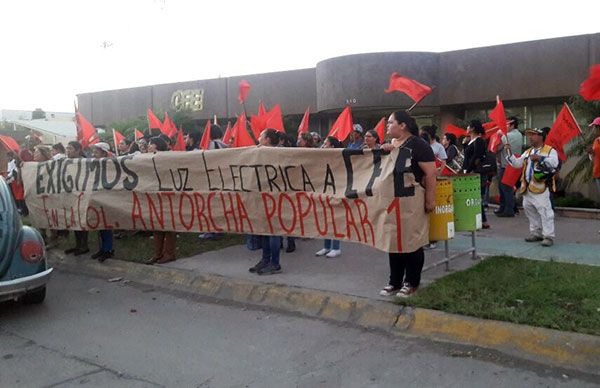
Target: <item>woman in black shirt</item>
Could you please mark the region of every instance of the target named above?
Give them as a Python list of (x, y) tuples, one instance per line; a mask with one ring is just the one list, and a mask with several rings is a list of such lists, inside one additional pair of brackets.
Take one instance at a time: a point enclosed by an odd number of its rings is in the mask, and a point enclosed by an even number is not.
[[(467, 129), (470, 140), (465, 148), (464, 157), (463, 172), (468, 173), (478, 173), (480, 167), (486, 158), (486, 145), (483, 136), (485, 134), (485, 130), (479, 120), (472, 120)], [(482, 174), (480, 175), (481, 181), (481, 202), (482, 224), (482, 229), (487, 229), (491, 226), (487, 223), (487, 219), (483, 203), (483, 197), (485, 193), (485, 186), (487, 183), (486, 177)]]
[[(430, 145), (418, 136), (418, 128), (414, 119), (404, 111), (397, 111), (390, 115), (387, 125), (387, 132), (392, 139), (392, 143), (381, 145), (383, 150), (390, 151), (397, 147), (405, 147), (411, 149), (411, 168), (417, 182), (425, 188), (425, 196), (424, 211), (428, 213), (434, 210), (435, 206), (436, 169), (434, 155)], [(389, 285), (383, 288), (379, 293), (383, 296), (390, 296), (394, 295), (405, 298), (415, 293), (420, 283), (421, 273), (424, 262), (424, 252), (422, 247), (413, 252), (403, 253), (389, 253), (390, 273)]]

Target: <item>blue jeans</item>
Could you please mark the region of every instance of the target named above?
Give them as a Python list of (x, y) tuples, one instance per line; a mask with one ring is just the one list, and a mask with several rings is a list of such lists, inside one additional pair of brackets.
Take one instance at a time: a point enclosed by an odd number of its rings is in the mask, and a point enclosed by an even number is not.
[(113, 231), (111, 230), (101, 230), (100, 232), (99, 230), (100, 238), (100, 251), (105, 252), (111, 252), (113, 249)]
[(510, 215), (514, 215), (515, 201), (515, 195), (512, 187), (505, 185), (501, 183), (505, 168), (500, 168), (498, 176), (498, 185), (500, 197), (500, 202), (499, 206), (498, 213), (502, 213)]
[(339, 250), (341, 242), (338, 240), (325, 239), (324, 242), (324, 248), (326, 249), (335, 250)]
[(262, 263), (269, 263), (276, 267), (280, 266), (279, 258), (280, 260), (280, 251), (282, 240), (282, 236), (261, 236), (262, 244)]

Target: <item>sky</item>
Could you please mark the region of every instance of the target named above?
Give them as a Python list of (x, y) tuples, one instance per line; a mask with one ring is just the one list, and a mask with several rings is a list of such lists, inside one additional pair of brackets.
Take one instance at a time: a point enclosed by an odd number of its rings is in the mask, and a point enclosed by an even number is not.
[(251, 1), (217, 0), (198, 1), (174, 0), (35, 0), (1, 0), (0, 8), (0, 109), (73, 111), (75, 94), (137, 86), (314, 67), (320, 60), (350, 54), (387, 51), (427, 51), (438, 52), (516, 42), (600, 32), (600, 25), (594, 20), (586, 22), (586, 15), (600, 15), (600, 1), (529, 1), (525, 0), (465, 1), (397, 0)]

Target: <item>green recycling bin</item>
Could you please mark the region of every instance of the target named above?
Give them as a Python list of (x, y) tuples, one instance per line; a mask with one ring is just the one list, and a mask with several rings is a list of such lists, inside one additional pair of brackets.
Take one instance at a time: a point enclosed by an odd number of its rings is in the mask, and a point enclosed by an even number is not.
[(453, 183), (454, 215), (454, 221), (455, 231), (474, 231), (482, 228), (481, 200), (480, 182), (480, 178), (479, 174), (464, 174), (452, 177)]

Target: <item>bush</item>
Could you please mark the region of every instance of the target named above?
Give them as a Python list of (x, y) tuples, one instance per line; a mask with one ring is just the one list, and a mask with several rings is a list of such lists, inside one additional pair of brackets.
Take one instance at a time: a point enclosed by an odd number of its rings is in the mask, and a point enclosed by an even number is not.
[(567, 195), (563, 197), (558, 197), (554, 199), (554, 205), (557, 207), (582, 208), (600, 208), (600, 204), (588, 198), (583, 197), (581, 194), (573, 194), (571, 195)]

